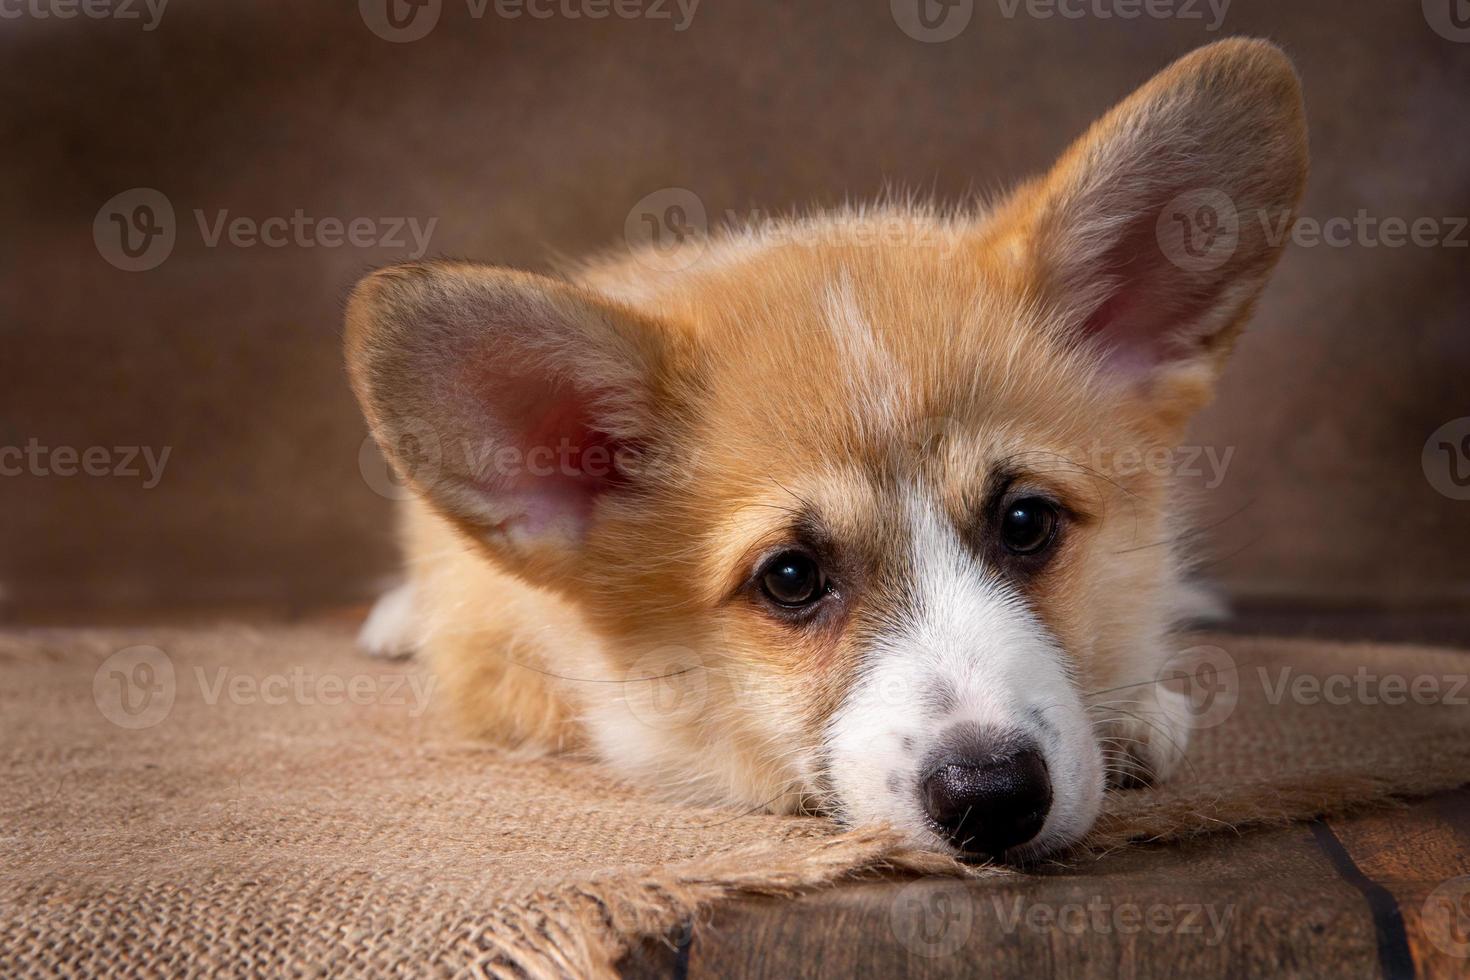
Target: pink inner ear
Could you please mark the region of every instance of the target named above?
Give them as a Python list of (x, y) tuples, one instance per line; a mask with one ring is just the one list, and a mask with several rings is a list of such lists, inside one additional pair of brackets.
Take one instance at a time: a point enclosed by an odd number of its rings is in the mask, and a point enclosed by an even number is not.
[(1191, 339), (1187, 332), (1192, 322), (1206, 313), (1218, 296), (1221, 283), (1212, 277), (1193, 274), (1170, 261), (1156, 242), (1150, 221), (1147, 228), (1130, 231), (1088, 274), (1117, 283), (1111, 294), (1083, 320), (1082, 334), (1094, 340), (1112, 370), (1129, 381), (1141, 380), (1167, 361), (1186, 354)]
[(549, 393), (532, 385), (511, 383), (500, 390), (493, 413), (511, 442), (497, 457), (487, 490), (511, 505), (507, 523), (519, 523), (521, 529), (534, 535), (560, 528), (579, 536), (585, 532), (598, 497), (625, 482), (626, 477), (619, 469), (619, 455), (625, 444), (597, 427), (593, 421), (595, 396), (566, 384), (556, 385)]
[(1131, 381), (1144, 377), (1163, 360), (1160, 339), (1139, 306), (1139, 296), (1132, 284), (1125, 284), (1086, 319), (1083, 326), (1084, 335), (1092, 338), (1104, 355), (1111, 370)]

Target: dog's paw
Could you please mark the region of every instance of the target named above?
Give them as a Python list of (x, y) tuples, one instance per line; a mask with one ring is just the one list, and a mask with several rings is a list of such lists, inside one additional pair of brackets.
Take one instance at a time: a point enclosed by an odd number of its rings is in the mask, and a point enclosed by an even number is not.
[(1109, 785), (1121, 789), (1143, 788), (1164, 781), (1174, 774), (1184, 760), (1192, 730), (1187, 696), (1156, 684), (1148, 687), (1135, 702), (1116, 709), (1103, 741)]
[(383, 594), (374, 605), (359, 632), (357, 639), (358, 646), (370, 656), (387, 659), (403, 659), (413, 655), (418, 641), (415, 595), (412, 583), (405, 583)]

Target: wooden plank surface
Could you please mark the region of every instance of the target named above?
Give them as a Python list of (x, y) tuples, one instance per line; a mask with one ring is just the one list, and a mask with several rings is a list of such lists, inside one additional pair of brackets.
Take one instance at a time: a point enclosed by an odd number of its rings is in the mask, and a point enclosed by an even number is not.
[(792, 901), (743, 901), (721, 907), (663, 943), (647, 943), (624, 961), (628, 977), (1048, 977), (1279, 977), (1470, 977), (1470, 876), (1470, 842), (1470, 790), (1462, 790), (1391, 811), (1173, 846), (1139, 847), (1080, 864), (1052, 867), (1013, 877), (967, 882), (928, 880), (850, 884)]

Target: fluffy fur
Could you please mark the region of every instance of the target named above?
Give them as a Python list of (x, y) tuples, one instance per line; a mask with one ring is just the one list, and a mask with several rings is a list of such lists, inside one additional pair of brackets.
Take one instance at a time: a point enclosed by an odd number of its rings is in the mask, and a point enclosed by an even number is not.
[[(1023, 733), (1042, 746), (1055, 798), (1027, 854), (1075, 841), (1096, 818), (1108, 773), (1131, 779), (1167, 775), (1189, 735), (1183, 708), (1156, 681), (1182, 594), (1174, 493), (1168, 478), (1088, 463), (1173, 447), (1211, 388), (1279, 253), (1264, 232), (1294, 210), (1307, 173), (1304, 119), (1298, 82), (1285, 56), (1266, 42), (1230, 39), (1181, 58), (1094, 125), (1049, 172), (984, 212), (943, 214), (904, 205), (820, 215), (684, 243), (683, 252), (616, 253), (554, 278), (454, 261), (383, 269), (358, 285), (346, 314), (349, 375), (374, 435), (417, 492), (402, 514), (409, 585), (387, 597), (363, 633), (379, 652), (423, 651), (469, 730), (517, 746), (590, 748), (618, 770), (682, 798), (783, 811), (817, 807), (851, 822), (889, 821), (927, 847), (950, 847), (926, 822), (916, 787), (940, 734), (963, 726)], [(754, 582), (764, 559), (794, 543), (817, 553), (837, 584), (818, 615), (797, 623), (770, 608)], [(992, 511), (1016, 487), (1060, 503), (1064, 523), (1044, 562), (1022, 566), (996, 549)], [(1224, 196), (1240, 215), (1229, 251), (1203, 263), (1174, 255), (1165, 207), (1201, 190)]]

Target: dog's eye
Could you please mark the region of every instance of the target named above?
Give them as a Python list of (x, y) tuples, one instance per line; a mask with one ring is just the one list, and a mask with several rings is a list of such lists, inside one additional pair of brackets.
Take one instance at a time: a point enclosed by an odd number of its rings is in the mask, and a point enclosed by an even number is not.
[(1007, 504), (1002, 515), (1000, 533), (1002, 542), (1009, 552), (1019, 555), (1033, 555), (1045, 549), (1053, 540), (1058, 523), (1058, 507), (1050, 501), (1040, 497), (1028, 497), (1015, 500)]
[(779, 605), (787, 607), (799, 607), (808, 605), (825, 595), (828, 586), (820, 568), (810, 556), (798, 551), (787, 551), (774, 556), (764, 567), (760, 576), (761, 587), (766, 596)]

